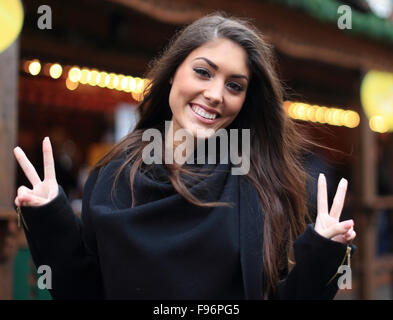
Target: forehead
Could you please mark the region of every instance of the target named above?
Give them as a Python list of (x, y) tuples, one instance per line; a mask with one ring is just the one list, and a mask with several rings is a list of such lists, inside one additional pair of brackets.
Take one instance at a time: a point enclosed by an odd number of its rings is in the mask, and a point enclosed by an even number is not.
[(192, 51), (186, 59), (186, 61), (190, 62), (194, 61), (197, 57), (203, 57), (208, 59), (218, 66), (219, 70), (227, 71), (231, 73), (249, 75), (249, 73), (247, 61), (248, 59), (246, 51), (238, 44), (228, 39), (220, 38), (206, 43)]

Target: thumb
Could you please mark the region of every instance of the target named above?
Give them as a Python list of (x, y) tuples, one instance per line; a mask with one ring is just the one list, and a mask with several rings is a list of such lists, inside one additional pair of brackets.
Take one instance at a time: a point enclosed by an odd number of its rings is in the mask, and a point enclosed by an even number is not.
[(352, 219), (351, 220), (347, 220), (342, 222), (336, 223), (332, 225), (324, 231), (324, 236), (329, 239), (339, 235), (344, 234), (352, 227), (353, 227), (354, 223)]
[(24, 195), (17, 196), (17, 197), (15, 200), (15, 204), (18, 206), (30, 206), (34, 207), (41, 206), (47, 203), (48, 201), (47, 199), (31, 194), (22, 194)]

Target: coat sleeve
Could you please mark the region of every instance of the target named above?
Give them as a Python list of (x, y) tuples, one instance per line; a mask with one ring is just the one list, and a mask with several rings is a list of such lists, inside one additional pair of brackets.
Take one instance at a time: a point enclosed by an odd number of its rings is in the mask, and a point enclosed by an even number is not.
[[(318, 234), (314, 229), (313, 225), (309, 224), (302, 235), (298, 237), (294, 243), (294, 252), (296, 264), (288, 274), (286, 269), (286, 276), (279, 284), (273, 298), (278, 299), (295, 299), (320, 300), (333, 299), (338, 291), (338, 279), (342, 276), (350, 277), (352, 275), (346, 271), (338, 272), (339, 267), (343, 264), (347, 264), (347, 245), (326, 238)], [(351, 256), (357, 248), (351, 244)]]
[(65, 194), (63, 188), (59, 185), (59, 193), (55, 199), (45, 205), (37, 207), (21, 207), (21, 213), (26, 237), (33, 260), (37, 268), (42, 265), (49, 266), (51, 271), (51, 289), (46, 281), (46, 283), (53, 299), (101, 299), (105, 298), (96, 246), (96, 242), (94, 230), (88, 209), (88, 202), (98, 174), (98, 169), (94, 169), (90, 174), (84, 188), (82, 206), (82, 220), (75, 215)]

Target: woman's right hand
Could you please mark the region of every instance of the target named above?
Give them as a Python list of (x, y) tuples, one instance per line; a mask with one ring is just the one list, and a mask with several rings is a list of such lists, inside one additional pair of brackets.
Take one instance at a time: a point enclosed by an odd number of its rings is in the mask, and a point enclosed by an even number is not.
[(27, 178), (32, 185), (32, 189), (30, 189), (25, 186), (20, 186), (17, 191), (17, 195), (14, 202), (16, 206), (41, 206), (47, 204), (57, 196), (59, 191), (59, 187), (56, 178), (54, 161), (51, 143), (47, 136), (43, 141), (42, 147), (43, 149), (44, 171), (44, 179), (42, 182), (34, 167), (28, 159), (22, 149), (19, 147), (14, 148), (13, 152), (15, 157)]

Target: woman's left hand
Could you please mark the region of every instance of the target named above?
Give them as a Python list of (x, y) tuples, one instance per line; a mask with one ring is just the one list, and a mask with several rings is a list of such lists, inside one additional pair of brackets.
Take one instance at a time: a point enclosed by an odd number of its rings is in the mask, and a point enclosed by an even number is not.
[(354, 220), (339, 221), (342, 211), (344, 203), (348, 182), (345, 178), (341, 179), (329, 214), (328, 206), (327, 185), (325, 176), (321, 173), (318, 178), (317, 215), (315, 225), (315, 231), (326, 238), (342, 243), (349, 244), (355, 238), (356, 234), (354, 230)]

